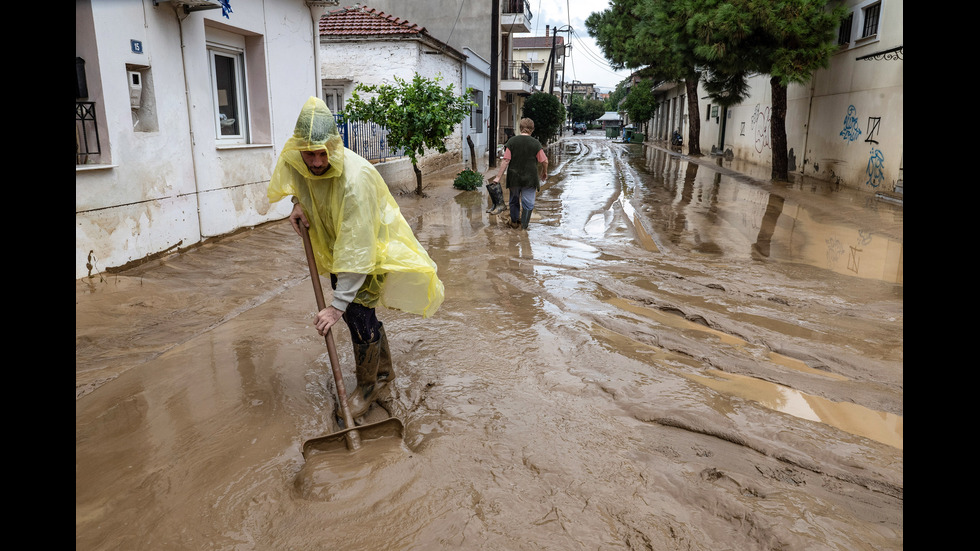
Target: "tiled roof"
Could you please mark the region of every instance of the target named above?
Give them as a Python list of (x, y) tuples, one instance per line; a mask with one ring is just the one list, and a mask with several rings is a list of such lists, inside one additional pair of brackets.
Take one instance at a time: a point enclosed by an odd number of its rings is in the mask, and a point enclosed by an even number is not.
[(426, 29), (417, 25), (375, 9), (362, 6), (354, 6), (331, 11), (322, 16), (319, 22), (319, 32), (321, 36), (398, 35), (414, 35), (426, 33)]

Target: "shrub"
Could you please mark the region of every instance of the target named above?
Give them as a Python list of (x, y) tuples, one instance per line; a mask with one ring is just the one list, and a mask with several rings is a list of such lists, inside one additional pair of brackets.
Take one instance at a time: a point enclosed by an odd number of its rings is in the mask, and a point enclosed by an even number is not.
[(466, 169), (458, 173), (453, 183), (454, 188), (469, 191), (482, 186), (483, 182), (483, 175), (470, 169)]
[(538, 139), (542, 145), (547, 145), (557, 134), (566, 118), (566, 111), (564, 106), (556, 96), (542, 92), (535, 92), (526, 99), (522, 109), (523, 116), (532, 119), (536, 125), (532, 136)]

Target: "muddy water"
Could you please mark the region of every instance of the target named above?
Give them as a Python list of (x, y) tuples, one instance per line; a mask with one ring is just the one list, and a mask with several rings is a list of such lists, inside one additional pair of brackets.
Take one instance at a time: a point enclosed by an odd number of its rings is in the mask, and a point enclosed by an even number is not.
[[(382, 309), (398, 376), (386, 405), (404, 424), (404, 438), (368, 441), (355, 453), (342, 448), (302, 457), (303, 441), (339, 430), (332, 418), (334, 388), (324, 342), (310, 325), (315, 304), (301, 244), (285, 223), (264, 226), (140, 268), (76, 283), (76, 549), (84, 549), (793, 549), (901, 549), (903, 545), (903, 360), (902, 209), (859, 194), (802, 181), (778, 186), (751, 179), (712, 159), (687, 160), (650, 147), (618, 145), (592, 136), (567, 139), (550, 151), (552, 174), (540, 193), (529, 232), (517, 231), (485, 213), (486, 193), (454, 191), (428, 203), (399, 197), (407, 217), (438, 266), (447, 291), (441, 312), (429, 320)], [(352, 386), (350, 338), (343, 326), (335, 332), (341, 360)], [(368, 421), (387, 416), (377, 407)]]

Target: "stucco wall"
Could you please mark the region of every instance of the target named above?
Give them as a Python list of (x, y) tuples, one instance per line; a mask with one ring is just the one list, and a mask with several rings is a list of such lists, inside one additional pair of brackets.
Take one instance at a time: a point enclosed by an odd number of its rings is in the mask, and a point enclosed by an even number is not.
[[(903, 2), (887, 0), (882, 3), (879, 31), (874, 37), (853, 41), (832, 57), (828, 68), (818, 70), (807, 84), (793, 84), (788, 87), (786, 129), (790, 172), (806, 175), (871, 192), (895, 192), (902, 178), (904, 139), (904, 100), (903, 61), (896, 56), (880, 56), (875, 59), (859, 58), (902, 46)], [(772, 165), (772, 150), (770, 130), (771, 112), (771, 88), (768, 74), (750, 77), (750, 96), (739, 105), (729, 108), (724, 131), (724, 150), (731, 150), (735, 158), (765, 166)], [(702, 151), (707, 153), (720, 142), (721, 117), (706, 119), (711, 101), (702, 90), (699, 94)], [(846, 4), (853, 10), (859, 10), (870, 3), (866, 0), (851, 0)]]
[(472, 51), (467, 49), (463, 52), (468, 56), (463, 69), (463, 89), (469, 87), (482, 91), (482, 120), (471, 121), (469, 116), (462, 122), (463, 136), (463, 160), (467, 168), (471, 167), (472, 161), (466, 139), (468, 135), (473, 142), (475, 158), (478, 171), (486, 170), (489, 163), (489, 129), (490, 107), (490, 63)]
[[(349, 81), (344, 90), (345, 98), (349, 98), (357, 84), (396, 84), (395, 77), (411, 83), (416, 72), (428, 79), (442, 78), (437, 84), (444, 87), (452, 84), (455, 93), (459, 95), (463, 91), (461, 61), (449, 55), (423, 53), (434, 49), (416, 40), (404, 39), (388, 41), (368, 40), (326, 40), (321, 43), (321, 57), (320, 66), (323, 79)], [(423, 173), (423, 183), (426, 173), (462, 162), (463, 139), (460, 125), (456, 125), (453, 132), (445, 141), (447, 153), (440, 153), (436, 150), (427, 150), (418, 160), (418, 164)], [(361, 97), (367, 100), (372, 94), (362, 93)], [(356, 63), (351, 60), (370, 60), (370, 62)]]
[[(90, 97), (98, 106), (101, 156), (90, 156), (83, 165), (76, 165), (76, 278), (198, 243), (203, 239), (285, 216), (290, 208), (287, 201), (270, 207), (264, 193), (281, 144), (289, 137), (302, 104), (310, 96), (319, 94), (314, 60), (312, 15), (308, 6), (294, 0), (270, 0), (260, 3), (238, 2), (227, 19), (219, 9), (182, 13), (169, 2), (97, 0), (76, 1), (76, 55), (84, 58)], [(205, 27), (242, 36), (247, 56), (251, 141), (243, 145), (218, 144), (215, 127)], [(143, 108), (136, 117), (130, 107), (127, 69), (138, 68), (143, 73)], [(133, 53), (129, 45), (132, 39), (142, 42), (142, 53)]]

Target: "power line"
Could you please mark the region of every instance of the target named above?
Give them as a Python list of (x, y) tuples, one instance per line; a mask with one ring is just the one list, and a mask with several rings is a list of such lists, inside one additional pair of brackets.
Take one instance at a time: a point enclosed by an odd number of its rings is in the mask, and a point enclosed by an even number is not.
[(577, 33), (576, 33), (573, 28), (572, 33), (578, 40), (578, 45), (585, 55), (591, 59), (598, 67), (616, 76), (621, 81), (629, 76), (623, 76), (610, 69), (608, 61), (587, 47), (583, 37)]

